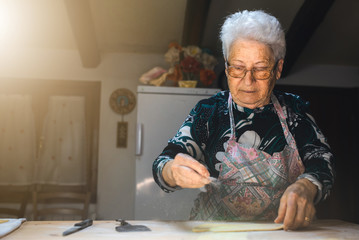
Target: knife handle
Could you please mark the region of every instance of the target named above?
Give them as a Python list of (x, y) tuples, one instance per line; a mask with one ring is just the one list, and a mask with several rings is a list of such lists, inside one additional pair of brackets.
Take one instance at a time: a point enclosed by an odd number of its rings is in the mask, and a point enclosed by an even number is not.
[(116, 219), (117, 222), (120, 222), (120, 225), (123, 226), (125, 225), (129, 225), (130, 224), (123, 219)]
[(87, 219), (81, 222), (73, 224), (75, 225), (73, 226), (75, 226), (83, 228), (85, 228), (92, 225), (93, 224), (93, 220), (91, 219)]

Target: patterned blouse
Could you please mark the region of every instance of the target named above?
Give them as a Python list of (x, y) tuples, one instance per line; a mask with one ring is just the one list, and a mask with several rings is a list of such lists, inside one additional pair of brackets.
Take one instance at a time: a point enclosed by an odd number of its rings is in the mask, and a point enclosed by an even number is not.
[[(190, 113), (174, 137), (168, 141), (168, 144), (153, 164), (153, 175), (156, 182), (165, 192), (172, 192), (181, 188), (177, 187), (173, 188), (167, 185), (162, 177), (162, 169), (166, 162), (173, 159), (179, 153), (184, 153), (190, 155), (201, 163), (205, 165), (209, 171), (211, 176), (217, 178), (219, 173), (219, 168), (231, 133), (228, 106), (229, 91), (223, 91), (209, 98), (199, 101)], [(305, 172), (297, 178), (306, 178), (318, 187), (318, 192), (314, 203), (316, 203), (327, 198), (333, 185), (334, 177), (333, 163), (334, 159), (326, 139), (316, 124), (312, 116), (308, 113), (309, 103), (304, 101), (298, 96), (292, 94), (273, 91), (287, 116), (287, 122), (290, 131), (295, 139), (299, 153), (305, 167)], [(260, 108), (250, 109), (242, 107), (233, 102), (233, 112), (236, 125), (236, 136), (239, 143), (264, 151), (270, 154), (282, 151), (287, 144), (276, 112), (272, 103)]]

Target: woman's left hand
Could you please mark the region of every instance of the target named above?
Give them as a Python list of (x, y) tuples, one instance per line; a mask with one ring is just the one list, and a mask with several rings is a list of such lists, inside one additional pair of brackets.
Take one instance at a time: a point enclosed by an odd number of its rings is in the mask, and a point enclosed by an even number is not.
[(275, 220), (276, 223), (280, 223), (283, 222), (284, 230), (293, 230), (304, 227), (307, 227), (313, 219), (315, 215), (314, 198), (317, 192), (317, 187), (311, 182), (304, 178), (297, 181), (288, 187), (281, 198), (278, 212), (278, 216)]

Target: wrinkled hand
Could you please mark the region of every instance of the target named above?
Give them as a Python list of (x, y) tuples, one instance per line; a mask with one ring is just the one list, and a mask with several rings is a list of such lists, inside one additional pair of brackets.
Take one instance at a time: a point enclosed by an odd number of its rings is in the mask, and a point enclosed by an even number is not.
[(166, 163), (163, 169), (162, 173), (163, 177), (167, 184), (173, 187), (175, 186), (179, 186), (183, 188), (198, 188), (202, 187), (210, 182), (209, 177), (210, 175), (206, 167), (190, 156), (185, 154), (179, 153), (174, 159)]
[(315, 214), (314, 199), (317, 192), (317, 187), (313, 183), (306, 179), (300, 179), (288, 187), (281, 198), (278, 212), (278, 216), (275, 220), (276, 223), (280, 223), (283, 222), (284, 230), (293, 230), (304, 227), (307, 227), (313, 219)]

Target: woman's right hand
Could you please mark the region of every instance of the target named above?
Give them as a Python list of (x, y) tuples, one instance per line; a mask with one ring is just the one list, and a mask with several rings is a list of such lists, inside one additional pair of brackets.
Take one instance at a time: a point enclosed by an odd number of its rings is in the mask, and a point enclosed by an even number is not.
[(195, 159), (188, 155), (179, 152), (174, 159), (166, 163), (162, 171), (163, 178), (168, 185), (173, 187), (175, 186), (179, 186), (183, 188), (200, 188), (209, 183), (210, 183), (209, 177), (210, 175), (206, 167), (200, 163)]

